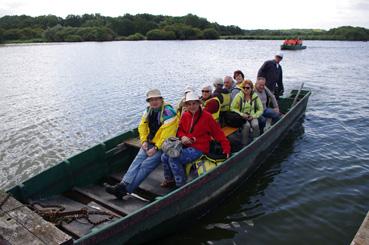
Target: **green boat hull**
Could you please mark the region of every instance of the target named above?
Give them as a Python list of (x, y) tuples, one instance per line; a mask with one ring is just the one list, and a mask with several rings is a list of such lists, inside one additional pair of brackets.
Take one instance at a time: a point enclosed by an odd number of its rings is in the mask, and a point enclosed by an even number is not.
[(302, 45), (281, 45), (281, 50), (301, 50), (306, 49), (306, 46)]
[[(255, 172), (289, 131), (304, 115), (311, 91), (303, 90), (299, 96), (300, 100), (275, 124), (263, 134), (242, 150), (234, 154), (226, 161), (209, 172), (191, 181), (182, 187), (158, 198), (140, 209), (103, 226), (96, 227), (79, 239), (74, 240), (74, 244), (108, 244), (141, 243), (152, 240), (175, 230), (179, 221), (188, 220), (192, 217), (197, 216), (226, 196), (238, 185), (246, 180)], [(137, 130), (132, 130), (96, 146), (61, 163), (8, 190), (14, 197), (23, 202), (31, 198), (42, 198), (63, 193), (74, 187), (80, 187), (100, 182), (112, 172), (127, 168), (137, 153), (137, 150), (131, 149), (117, 153), (116, 146), (123, 141), (138, 136)], [(281, 100), (281, 108), (286, 108), (293, 103), (294, 93), (290, 98)]]

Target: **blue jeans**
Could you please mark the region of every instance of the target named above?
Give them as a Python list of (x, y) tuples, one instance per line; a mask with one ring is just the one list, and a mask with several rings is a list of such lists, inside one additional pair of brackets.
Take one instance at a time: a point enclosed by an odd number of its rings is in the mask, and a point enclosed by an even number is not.
[(161, 159), (162, 151), (157, 151), (153, 156), (149, 157), (147, 156), (146, 151), (141, 148), (140, 149), (125, 175), (123, 177), (122, 181), (125, 185), (128, 193), (132, 193), (142, 182), (160, 163)]
[(271, 118), (273, 123), (277, 122), (280, 118), (280, 114), (275, 111), (271, 108), (266, 108), (263, 113), (262, 116), (258, 118), (259, 120), (259, 126), (261, 130), (264, 129), (264, 128), (266, 124), (266, 120), (267, 118)]
[(183, 186), (186, 182), (186, 178), (187, 179), (184, 167), (186, 164), (191, 162), (199, 158), (203, 153), (200, 151), (192, 147), (187, 147), (189, 148), (183, 148), (179, 157), (176, 158), (172, 158), (165, 154), (162, 155), (161, 159), (163, 163), (164, 172), (164, 176), (167, 181), (171, 181), (174, 179), (177, 187)]

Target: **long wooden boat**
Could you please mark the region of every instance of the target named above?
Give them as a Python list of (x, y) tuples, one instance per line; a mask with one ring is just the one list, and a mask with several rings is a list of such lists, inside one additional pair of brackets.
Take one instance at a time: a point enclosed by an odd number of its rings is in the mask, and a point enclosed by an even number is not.
[[(193, 217), (207, 210), (226, 196), (253, 173), (271, 153), (292, 127), (301, 120), (304, 116), (310, 94), (308, 90), (293, 90), (289, 96), (280, 98), (280, 108), (285, 116), (250, 144), (234, 154), (224, 162), (205, 174), (191, 180), (183, 187), (173, 190), (163, 189), (159, 185), (163, 179), (163, 175), (161, 166), (151, 173), (134, 194), (126, 196), (121, 201), (104, 192), (103, 182), (107, 182), (111, 184), (118, 183), (138, 151), (137, 140), (138, 133), (136, 129), (122, 134), (107, 141), (97, 145), (54, 166), (6, 191), (29, 211), (24, 211), (28, 216), (42, 215), (44, 219), (51, 220), (57, 223), (56, 228), (71, 239), (63, 238), (63, 244), (110, 244), (141, 243), (152, 240), (178, 229), (179, 221), (189, 220)], [(7, 196), (0, 204), (0, 208), (10, 204), (3, 205), (6, 201)], [(4, 222), (10, 222), (8, 217)]]

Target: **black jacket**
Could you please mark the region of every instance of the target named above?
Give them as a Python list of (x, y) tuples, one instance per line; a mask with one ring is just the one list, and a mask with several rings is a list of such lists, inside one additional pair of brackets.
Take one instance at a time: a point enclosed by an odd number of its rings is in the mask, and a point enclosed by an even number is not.
[[(258, 77), (264, 77), (266, 80), (266, 85), (269, 90), (278, 95), (279, 95), (283, 94), (284, 88), (283, 83), (282, 68), (280, 64), (278, 65), (278, 69), (275, 60), (268, 60), (261, 66), (258, 72)], [(276, 90), (276, 86), (277, 84), (277, 88)]]

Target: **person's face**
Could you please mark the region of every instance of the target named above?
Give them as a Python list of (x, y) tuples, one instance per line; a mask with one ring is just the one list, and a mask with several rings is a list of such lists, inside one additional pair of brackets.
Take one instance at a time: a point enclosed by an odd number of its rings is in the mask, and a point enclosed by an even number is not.
[(251, 88), (250, 84), (246, 84), (243, 88), (244, 89), (244, 93), (248, 95), (251, 93)]
[(211, 92), (208, 88), (204, 88), (203, 90), (202, 88), (202, 98), (206, 100), (209, 98), (210, 98), (211, 94)]
[(231, 89), (232, 85), (232, 80), (228, 79), (224, 80), (224, 87), (227, 89)]
[(262, 92), (265, 88), (265, 81), (263, 80), (258, 80), (255, 85), (255, 87), (257, 91)]
[(275, 56), (275, 59), (276, 63), (280, 63), (283, 58), (279, 56)]
[(150, 108), (155, 109), (160, 108), (162, 106), (163, 100), (162, 98), (150, 98), (149, 100), (149, 104)]
[(185, 103), (186, 109), (188, 111), (192, 113), (192, 114), (196, 113), (199, 109), (200, 107), (200, 103), (197, 101), (189, 101)]
[(235, 79), (237, 82), (237, 83), (241, 83), (244, 79), (241, 74), (238, 74)]

